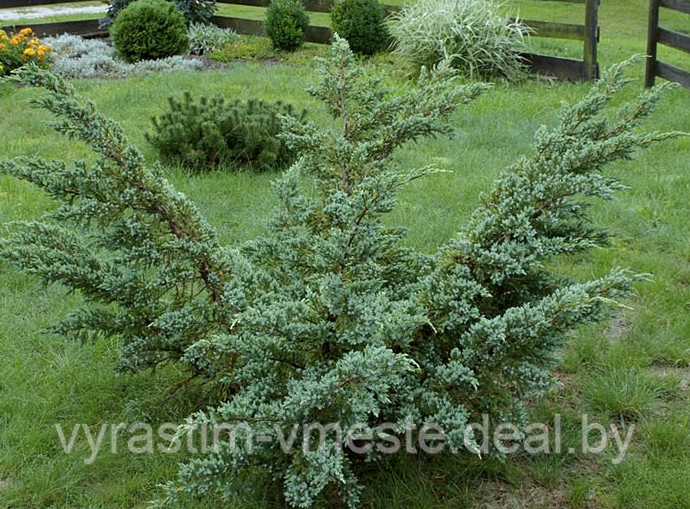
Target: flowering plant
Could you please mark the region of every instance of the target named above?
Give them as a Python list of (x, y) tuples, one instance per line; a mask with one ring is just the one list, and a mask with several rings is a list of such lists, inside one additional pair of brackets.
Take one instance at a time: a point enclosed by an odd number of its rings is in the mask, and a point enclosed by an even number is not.
[(52, 60), (51, 55), (52, 47), (41, 43), (31, 28), (27, 27), (16, 33), (8, 34), (4, 31), (0, 29), (0, 75), (7, 74), (29, 62), (33, 62), (42, 67), (47, 67)]

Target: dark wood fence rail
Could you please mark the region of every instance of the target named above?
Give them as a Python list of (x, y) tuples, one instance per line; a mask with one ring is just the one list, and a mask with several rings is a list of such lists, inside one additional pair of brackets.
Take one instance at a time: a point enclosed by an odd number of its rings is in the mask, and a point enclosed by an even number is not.
[(536, 54), (525, 54), (526, 59), (531, 62), (533, 72), (544, 74), (563, 79), (577, 80), (591, 80), (599, 77), (599, 67), (597, 57), (597, 48), (600, 36), (600, 28), (598, 24), (598, 11), (601, 0), (548, 0), (570, 3), (585, 4), (584, 24), (573, 24), (531, 20), (527, 19), (520, 21), (533, 30), (533, 36), (540, 37), (575, 40), (583, 42), (583, 56), (582, 60)]
[(60, 22), (46, 23), (16, 24), (5, 26), (0, 26), (0, 29), (5, 30), (6, 32), (18, 30), (25, 27), (31, 27), (39, 37), (55, 36), (67, 33), (74, 35), (78, 35), (87, 38), (97, 38), (108, 37), (108, 30), (101, 28), (98, 19), (92, 19), (90, 20), (79, 20)]
[(659, 61), (657, 57), (657, 45), (661, 44), (690, 54), (690, 36), (659, 26), (659, 12), (661, 7), (690, 15), (690, 0), (650, 0), (648, 32), (648, 47), (647, 52), (648, 56), (646, 68), (645, 86), (650, 87), (654, 85), (656, 76), (678, 83), (685, 87), (690, 89), (690, 72), (675, 66)]
[[(585, 80), (598, 78), (599, 70), (597, 60), (597, 45), (599, 37), (598, 16), (598, 8), (600, 0), (551, 0), (585, 5), (584, 24), (557, 23), (535, 20), (519, 20), (524, 24), (531, 28), (535, 37), (552, 38), (583, 41), (583, 56), (581, 60), (548, 55), (528, 54), (523, 55), (533, 72), (571, 80)], [(33, 24), (34, 31), (40, 35), (54, 35), (67, 32), (88, 37), (105, 36), (106, 32), (99, 28), (97, 19), (55, 23)], [(233, 29), (239, 33), (250, 35), (259, 35), (263, 33), (263, 21), (225, 16), (215, 16), (212, 21), (219, 26)], [(310, 26), (306, 34), (306, 39), (311, 42), (320, 43), (328, 43), (332, 36), (331, 28), (320, 26)], [(53, 4), (64, 2), (64, 0), (2, 0), (1, 7), (22, 7)], [(330, 12), (333, 0), (303, 0), (307, 11), (325, 13)], [(259, 7), (267, 7), (271, 0), (222, 0), (218, 3)], [(397, 6), (384, 5), (387, 12), (392, 13), (402, 8)], [(80, 3), (88, 0), (72, 0)]]

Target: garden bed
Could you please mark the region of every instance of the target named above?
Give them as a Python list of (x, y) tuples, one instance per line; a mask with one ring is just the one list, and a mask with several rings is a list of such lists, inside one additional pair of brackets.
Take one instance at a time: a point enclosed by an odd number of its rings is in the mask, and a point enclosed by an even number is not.
[[(619, 264), (654, 277), (639, 284), (614, 323), (578, 329), (560, 354), (565, 362), (555, 372), (560, 384), (547, 397), (529, 402), (530, 419), (551, 424), (556, 413), (563, 417), (566, 445), (578, 446), (583, 412), (603, 422), (636, 427), (629, 455), (621, 464), (612, 465), (613, 449), (600, 455), (574, 454), (517, 457), (501, 462), (464, 455), (418, 461), (406, 456), (368, 467), (373, 483), (364, 496), (363, 507), (387, 509), (446, 509), (492, 507), (659, 509), (687, 507), (690, 464), (690, 394), (686, 378), (690, 363), (690, 254), (687, 241), (690, 143), (684, 137), (647, 150), (634, 160), (617, 163), (606, 171), (630, 187), (613, 201), (592, 207), (594, 221), (612, 231), (612, 247), (563, 258), (558, 268), (564, 275), (587, 279)], [(83, 303), (81, 297), (22, 274), (5, 262), (0, 262), (0, 447), (0, 507), (144, 507), (159, 494), (158, 484), (173, 478), (184, 455), (111, 453), (105, 447), (92, 465), (83, 464), (91, 451), (82, 433), (72, 454), (63, 453), (53, 424), (63, 422), (68, 435), (73, 423), (88, 423), (96, 434), (102, 423), (149, 421), (155, 424), (179, 420), (206, 400), (205, 389), (193, 383), (176, 387), (183, 375), (174, 367), (137, 375), (114, 374), (118, 343), (101, 337), (81, 345), (45, 332), (45, 328)], [(501, 83), (450, 118), (456, 137), (429, 139), (406, 147), (394, 159), (403, 168), (434, 165), (446, 171), (418, 181), (405, 190), (386, 224), (410, 229), (405, 244), (429, 253), (454, 236), (504, 166), (528, 152), (539, 125), (554, 126), (560, 102), (582, 99), (589, 85), (528, 80), (515, 84)], [(152, 129), (151, 118), (166, 112), (168, 96), (182, 97), (182, 91), (244, 99), (282, 100), (307, 109), (317, 126), (332, 127), (333, 121), (305, 91), (317, 76), (311, 58), (324, 55), (326, 47), (311, 44), (294, 54), (276, 53), (265, 38), (244, 38), (215, 52), (212, 57), (188, 57), (202, 62), (203, 74), (193, 70), (132, 75), (118, 79), (78, 79), (73, 84), (107, 116), (116, 120), (152, 166), (159, 157), (144, 136)], [(280, 173), (259, 173), (236, 166), (199, 173), (168, 163), (162, 170), (175, 186), (194, 201), (227, 246), (261, 235), (277, 201), (271, 184)], [(50, 116), (26, 105), (41, 94), (36, 90), (0, 83), (0, 154), (4, 157), (31, 156), (66, 159), (94, 159), (84, 145), (58, 136), (46, 124)], [(644, 51), (644, 1), (610, 1), (610, 12), (602, 8), (602, 23), (607, 31), (601, 56), (608, 63)], [(56, 206), (44, 193), (15, 180), (0, 175), (0, 222), (35, 219)], [(690, 110), (690, 93), (676, 89), (669, 91), (645, 129), (690, 131), (690, 117), (678, 113)], [(280, 507), (280, 485), (258, 474), (255, 487), (235, 494), (230, 503), (238, 509)], [(388, 55), (367, 61), (367, 72), (380, 73), (400, 94), (409, 88), (408, 80)], [(175, 507), (210, 509), (228, 504), (209, 497), (199, 501), (183, 501)], [(633, 67), (634, 86), (628, 97), (642, 87), (642, 63)]]

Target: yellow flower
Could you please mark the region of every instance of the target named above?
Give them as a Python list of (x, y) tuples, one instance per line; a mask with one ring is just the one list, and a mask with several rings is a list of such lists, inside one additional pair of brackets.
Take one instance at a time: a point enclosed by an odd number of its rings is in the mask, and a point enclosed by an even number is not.
[(23, 35), (24, 36), (28, 35), (32, 33), (32, 29), (27, 27), (21, 30), (20, 29), (19, 35)]
[(43, 61), (45, 57), (45, 51), (40, 49), (37, 52), (39, 61)]
[(28, 48), (24, 50), (23, 54), (26, 56), (34, 56), (36, 55), (36, 51), (35, 50), (31, 48)]
[(11, 45), (16, 46), (19, 44), (20, 40), (16, 35), (15, 37), (13, 37), (11, 41)]
[(0, 50), (3, 51), (7, 51), (7, 48), (5, 44), (0, 43)]

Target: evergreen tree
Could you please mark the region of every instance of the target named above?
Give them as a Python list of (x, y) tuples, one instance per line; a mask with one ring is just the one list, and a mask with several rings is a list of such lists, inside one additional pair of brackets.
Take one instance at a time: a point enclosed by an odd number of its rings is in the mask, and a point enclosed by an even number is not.
[[(417, 87), (394, 95), (355, 64), (346, 42), (336, 38), (330, 59), (319, 59), (320, 83), (309, 92), (323, 103), (335, 119), (331, 130), (284, 116), (285, 141), (303, 157), (274, 185), (281, 203), (266, 235), (243, 245), (224, 247), (191, 202), (165, 181), (159, 167), (149, 168), (115, 123), (101, 116), (91, 102), (82, 102), (71, 87), (49, 73), (27, 68), (17, 74), (20, 81), (50, 90), (37, 103), (60, 117), (56, 129), (89, 144), (100, 156), (96, 164), (51, 162), (36, 158), (0, 159), (0, 171), (37, 184), (62, 203), (44, 221), (19, 223), (2, 245), (2, 254), (25, 271), (81, 292), (87, 305), (56, 327), (61, 333), (87, 337), (97, 334), (116, 335), (122, 341), (121, 368), (137, 370), (173, 361), (215, 384), (223, 394), (217, 404), (192, 416), (191, 423), (251, 423), (254, 434), (269, 434), (277, 423), (288, 435), (293, 424), (338, 422), (343, 430), (356, 423), (396, 423), (401, 427), (437, 423), (445, 428), (448, 446), (463, 447), (465, 426), (487, 411), (494, 419), (520, 418), (524, 399), (547, 389), (556, 350), (573, 327), (605, 318), (610, 307), (630, 293), (633, 275), (618, 269), (601, 278), (583, 282), (569, 281), (546, 269), (546, 262), (561, 254), (581, 252), (604, 243), (606, 235), (587, 220), (585, 197), (609, 198), (623, 186), (600, 172), (607, 163), (632, 156), (635, 150), (675, 135), (638, 133), (635, 129), (652, 111), (660, 90), (647, 91), (610, 118), (604, 108), (627, 82), (621, 76), (626, 65), (614, 66), (580, 103), (564, 109), (557, 128), (539, 130), (533, 152), (509, 167), (459, 234), (430, 256), (403, 246), (404, 230), (386, 225), (381, 219), (395, 207), (397, 192), (410, 182), (434, 172), (434, 168), (400, 169), (391, 157), (398, 147), (423, 137), (451, 133), (446, 117), (486, 88), (482, 85), (460, 85), (448, 66), (422, 72)], [(168, 485), (168, 496), (225, 489), (257, 465), (283, 482), (286, 500), (294, 507), (324, 506), (334, 496), (355, 508), (361, 491), (354, 456), (346, 438), (328, 435), (322, 449), (281, 451), (277, 442), (254, 444), (251, 452), (241, 443), (224, 443), (216, 450), (181, 467), (179, 482)], [(375, 448), (366, 457), (376, 459)]]

